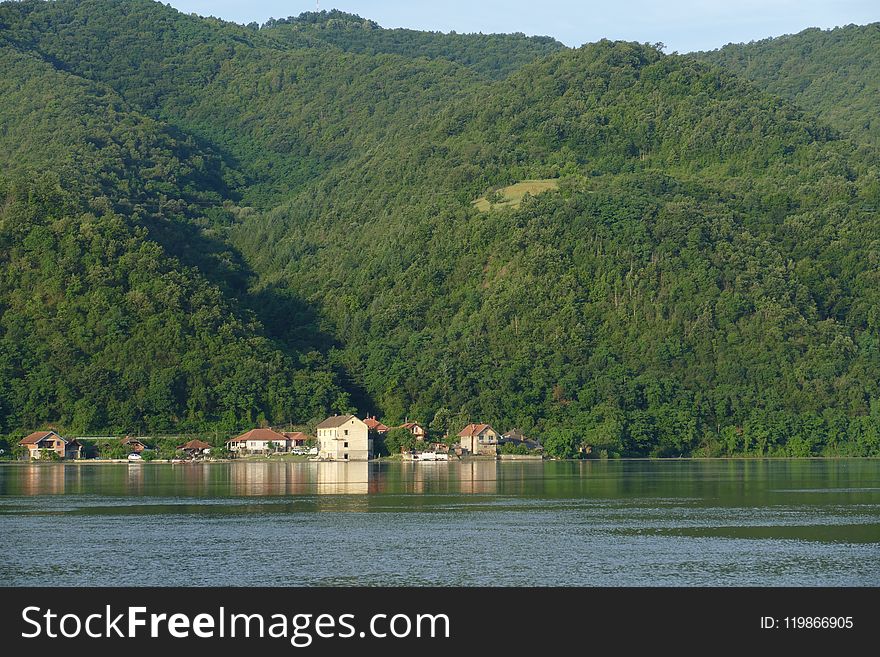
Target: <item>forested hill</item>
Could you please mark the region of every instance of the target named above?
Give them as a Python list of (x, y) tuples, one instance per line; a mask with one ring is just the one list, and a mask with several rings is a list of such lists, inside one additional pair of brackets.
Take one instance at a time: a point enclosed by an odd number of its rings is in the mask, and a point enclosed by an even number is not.
[(795, 34), (743, 44), (730, 44), (718, 50), (697, 54), (701, 60), (724, 66), (754, 81), (770, 92), (791, 99), (829, 124), (852, 135), (856, 139), (876, 146), (880, 144), (880, 22), (862, 26), (851, 25), (829, 30), (814, 28)]
[[(574, 50), (520, 37), (485, 39), (486, 52), (471, 56), (480, 35), (462, 41), (407, 31), (400, 43), (364, 19), (328, 12), (257, 28), (188, 16), (147, 0), (30, 1), (0, 4), (3, 79), (1, 153), (6, 200), (0, 225), (4, 277), (0, 295), (0, 421), (9, 433), (51, 423), (80, 432), (182, 430), (230, 432), (258, 421), (304, 423), (328, 412), (378, 413), (387, 423), (415, 417), (438, 435), (477, 420), (542, 436), (553, 454), (570, 455), (581, 445), (619, 455), (879, 453), (880, 449), (880, 191), (877, 150), (846, 138), (795, 105), (721, 68), (638, 44), (604, 41)], [(523, 59), (503, 71), (489, 63), (498, 44), (517, 44)], [(346, 52), (328, 34), (356, 28), (361, 30)], [(516, 188), (549, 191), (503, 202)]]
[(228, 431), (266, 417), (313, 417), (350, 404), (332, 370), (314, 348), (321, 340), (306, 328), (299, 332), (299, 344), (283, 350), (267, 337), (246, 290), (250, 273), (235, 250), (219, 236), (232, 219), (223, 199), (231, 195), (227, 170), (218, 155), (173, 127), (139, 114), (109, 87), (69, 74), (34, 53), (0, 45), (0, 198), (0, 431), (52, 424), (77, 433), (138, 431), (159, 432), (213, 428)]
[(523, 34), (467, 34), (428, 32), (405, 29), (384, 29), (375, 22), (355, 15), (334, 10), (304, 13), (296, 17), (271, 20), (262, 26), (262, 32), (287, 43), (304, 45), (325, 42), (348, 52), (376, 55), (384, 53), (433, 59), (446, 59), (466, 66), (489, 78), (499, 79), (543, 56), (564, 49), (564, 45), (549, 36), (527, 37)]

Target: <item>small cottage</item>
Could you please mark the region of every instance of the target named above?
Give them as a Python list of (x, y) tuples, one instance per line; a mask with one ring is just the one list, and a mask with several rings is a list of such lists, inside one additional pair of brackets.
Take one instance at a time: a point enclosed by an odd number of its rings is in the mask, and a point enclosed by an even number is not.
[(496, 455), (500, 436), (489, 424), (475, 424), (473, 423), (466, 426), (458, 435), (460, 448), (463, 453), (474, 455)]
[(305, 447), (307, 442), (310, 438), (308, 435), (302, 432), (284, 432), (284, 436), (289, 442), (289, 449)]
[(120, 444), (128, 449), (132, 453), (141, 453), (147, 448), (146, 444), (139, 439), (134, 437), (126, 436), (121, 442)]
[(424, 441), (426, 437), (426, 430), (422, 426), (415, 422), (406, 422), (400, 427), (409, 430), (419, 443), (420, 442)]
[(227, 448), (231, 451), (236, 452), (246, 451), (253, 454), (264, 454), (289, 451), (290, 441), (287, 435), (280, 433), (268, 428), (257, 428), (249, 431), (235, 438), (226, 441)]
[(50, 452), (54, 452), (60, 459), (68, 460), (81, 458), (82, 446), (76, 439), (66, 439), (53, 431), (38, 431), (30, 434), (20, 441), (19, 445), (27, 448), (29, 459), (39, 459), (49, 457)]
[(499, 445), (510, 444), (514, 446), (524, 445), (528, 449), (531, 451), (543, 451), (543, 447), (540, 441), (535, 439), (531, 439), (525, 436), (521, 430), (515, 428), (503, 435), (499, 440)]
[(195, 457), (203, 454), (213, 446), (201, 440), (195, 439), (177, 447), (178, 450), (183, 450), (189, 457)]

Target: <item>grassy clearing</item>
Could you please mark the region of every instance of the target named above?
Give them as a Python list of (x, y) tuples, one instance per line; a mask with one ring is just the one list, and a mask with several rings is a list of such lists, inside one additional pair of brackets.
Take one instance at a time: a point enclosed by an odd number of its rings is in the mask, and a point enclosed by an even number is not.
[(547, 191), (558, 189), (559, 179), (540, 179), (538, 180), (525, 180), (497, 190), (497, 196), (490, 202), (491, 194), (478, 199), (472, 202), (478, 210), (485, 212), (496, 209), (515, 208), (519, 207), (525, 194), (530, 194), (534, 196)]

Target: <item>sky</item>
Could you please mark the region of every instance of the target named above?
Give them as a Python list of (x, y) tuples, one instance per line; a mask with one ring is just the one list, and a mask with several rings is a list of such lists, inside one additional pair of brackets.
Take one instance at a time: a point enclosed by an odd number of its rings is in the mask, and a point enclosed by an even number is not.
[[(667, 52), (715, 49), (729, 43), (743, 42), (798, 32), (808, 27), (830, 28), (853, 23), (864, 24), (880, 20), (880, 0), (449, 0), (435, 1), (405, 0), (320, 0), (320, 10), (338, 9), (371, 19), (388, 28), (403, 27), (421, 30), (494, 33), (499, 32), (522, 32), (529, 35), (549, 35), (572, 47), (606, 38), (665, 44)], [(241, 23), (291, 16), (316, 9), (316, 0), (170, 0), (169, 4), (184, 12), (217, 17)]]

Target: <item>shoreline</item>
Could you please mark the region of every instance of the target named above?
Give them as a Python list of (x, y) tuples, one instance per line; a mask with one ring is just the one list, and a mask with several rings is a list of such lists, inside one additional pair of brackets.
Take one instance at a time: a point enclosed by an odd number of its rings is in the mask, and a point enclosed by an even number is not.
[[(171, 460), (163, 459), (132, 461), (125, 459), (86, 459), (62, 461), (34, 460), (0, 460), (0, 466), (27, 466), (31, 465), (48, 466), (62, 465), (67, 466), (133, 465), (199, 465), (249, 463), (294, 463), (307, 464), (334, 463), (375, 464), (398, 463), (421, 463), (384, 457), (365, 461), (322, 461), (303, 459), (280, 458), (276, 459), (239, 459)], [(563, 462), (582, 463), (645, 462), (722, 461), (783, 461), (880, 460), (880, 456), (822, 456), (800, 457), (746, 456), (728, 456), (724, 457), (664, 457), (660, 458), (642, 457), (625, 457), (610, 459), (519, 459), (515, 460), (466, 457), (442, 461), (427, 461), (427, 463), (464, 463), (483, 462), (510, 463), (542, 463)]]

